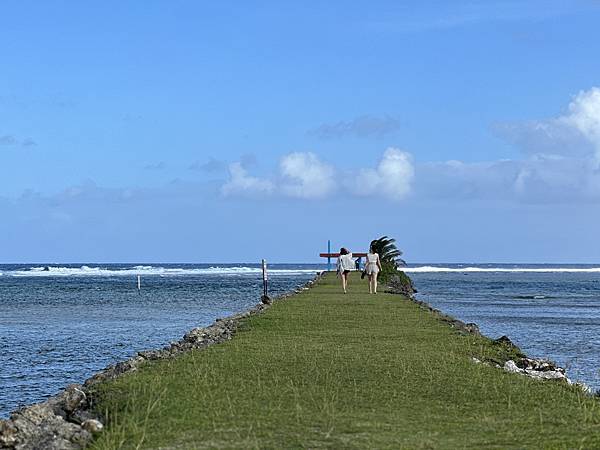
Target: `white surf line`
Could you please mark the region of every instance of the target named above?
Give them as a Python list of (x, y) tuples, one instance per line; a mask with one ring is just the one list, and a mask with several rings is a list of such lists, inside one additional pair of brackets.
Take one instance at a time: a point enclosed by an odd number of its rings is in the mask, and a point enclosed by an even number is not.
[(407, 273), (484, 273), (491, 273), (495, 272), (508, 273), (600, 273), (600, 267), (582, 268), (563, 268), (559, 267), (537, 268), (513, 268), (491, 267), (482, 268), (480, 267), (463, 267), (459, 268), (451, 267), (443, 267), (424, 266), (420, 267), (402, 267), (401, 270)]
[[(82, 266), (78, 268), (70, 267), (33, 267), (27, 270), (5, 271), (4, 275), (16, 277), (49, 277), (90, 276), (134, 276), (138, 275), (151, 276), (155, 275), (162, 276), (195, 275), (256, 275), (262, 273), (261, 268), (245, 267), (227, 267), (189, 268), (142, 266), (137, 266), (129, 268), (117, 269), (109, 269), (97, 267)], [(322, 270), (321, 269), (271, 269), (270, 273), (276, 275), (293, 275), (316, 274)]]

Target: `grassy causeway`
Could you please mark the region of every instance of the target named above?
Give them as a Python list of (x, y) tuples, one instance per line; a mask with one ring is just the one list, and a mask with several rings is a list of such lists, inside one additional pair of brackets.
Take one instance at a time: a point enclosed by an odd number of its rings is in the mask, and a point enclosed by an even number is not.
[(347, 295), (343, 295), (336, 276), (328, 274), (315, 287), (275, 304), (263, 314), (246, 319), (231, 341), (173, 359), (145, 364), (140, 370), (100, 386), (100, 408), (108, 419), (107, 427), (93, 444), (94, 449), (137, 448), (427, 448), (600, 448), (600, 410), (598, 401), (561, 382), (542, 382), (473, 362), (472, 358), (505, 360), (509, 349), (496, 345), (486, 338), (460, 334), (414, 303), (398, 295), (385, 294), (369, 295), (366, 282), (353, 273)]

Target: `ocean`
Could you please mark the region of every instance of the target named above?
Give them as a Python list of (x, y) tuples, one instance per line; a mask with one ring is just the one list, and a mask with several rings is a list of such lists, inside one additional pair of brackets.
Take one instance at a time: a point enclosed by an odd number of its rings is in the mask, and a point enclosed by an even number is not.
[[(262, 292), (262, 272), (259, 265), (162, 264), (158, 265), (75, 264), (55, 266), (17, 265), (0, 265), (0, 418), (19, 406), (44, 400), (70, 383), (80, 383), (102, 368), (135, 355), (138, 351), (162, 347), (180, 338), (190, 329), (211, 324), (217, 318), (243, 311), (259, 303)], [(284, 264), (269, 266), (270, 295), (276, 295), (293, 289), (313, 278), (318, 271), (314, 266)], [(141, 275), (141, 290), (137, 290), (137, 275)]]
[[(258, 302), (262, 291), (261, 270), (259, 264), (157, 264), (153, 265), (113, 264), (30, 265), (0, 265), (0, 418), (19, 406), (43, 400), (71, 383), (79, 383), (107, 365), (127, 358), (142, 350), (161, 347), (180, 338), (189, 329), (210, 324), (217, 318), (245, 310)], [(600, 265), (434, 264), (411, 264), (405, 270), (415, 282), (419, 298), (465, 322), (476, 322), (483, 333), (494, 338), (506, 334), (531, 357), (547, 357), (566, 367), (570, 378), (584, 382), (594, 389), (600, 389)], [(275, 264), (270, 266), (270, 294), (275, 295), (297, 288), (326, 268), (323, 264)], [(141, 275), (141, 291), (137, 289), (137, 275)]]

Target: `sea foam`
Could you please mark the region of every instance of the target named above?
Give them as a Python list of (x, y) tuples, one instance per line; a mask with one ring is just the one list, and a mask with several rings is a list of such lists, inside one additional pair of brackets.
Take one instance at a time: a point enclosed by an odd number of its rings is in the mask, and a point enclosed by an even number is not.
[(451, 267), (429, 266), (419, 266), (417, 267), (403, 267), (401, 270), (408, 273), (441, 273), (445, 272), (454, 273), (481, 273), (483, 272), (520, 273), (600, 273), (600, 267), (516, 267), (512, 268), (502, 267)]
[[(24, 277), (55, 277), (84, 276), (133, 276), (138, 275), (153, 276), (210, 275), (257, 275), (262, 273), (262, 269), (258, 268), (242, 266), (238, 267), (221, 267), (217, 266), (204, 268), (185, 268), (154, 266), (138, 266), (119, 268), (92, 267), (84, 265), (80, 267), (57, 267), (53, 266), (43, 267), (33, 267), (23, 270), (16, 270), (0, 272), (3, 276)], [(268, 269), (269, 275), (298, 275), (316, 273), (320, 271), (319, 269)]]

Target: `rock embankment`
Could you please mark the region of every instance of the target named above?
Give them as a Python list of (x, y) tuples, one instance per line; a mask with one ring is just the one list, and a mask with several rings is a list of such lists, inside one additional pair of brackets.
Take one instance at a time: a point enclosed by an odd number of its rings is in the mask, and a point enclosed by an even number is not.
[[(136, 370), (147, 361), (172, 358), (193, 349), (200, 349), (232, 339), (241, 320), (260, 313), (269, 308), (270, 304), (260, 303), (249, 310), (226, 318), (218, 319), (209, 327), (195, 328), (184, 335), (182, 339), (158, 350), (146, 350), (127, 360), (107, 367), (86, 380), (83, 385), (75, 384), (70, 385), (57, 395), (44, 402), (21, 408), (13, 412), (8, 420), (0, 420), (0, 450), (77, 450), (85, 448), (91, 441), (95, 433), (101, 432), (103, 425), (103, 419), (95, 409), (95, 386), (99, 383), (109, 381)], [(276, 297), (275, 301), (283, 299), (312, 286), (320, 277), (320, 275), (295, 291)]]
[(94, 414), (90, 412), (91, 403), (89, 396), (81, 385), (70, 385), (58, 395), (44, 402), (20, 409), (12, 413), (9, 420), (0, 420), (0, 449), (72, 449), (82, 448), (91, 440), (93, 432), (102, 428), (102, 424)]
[(520, 373), (537, 379), (558, 380), (563, 380), (570, 381), (565, 374), (565, 369), (558, 366), (552, 361), (541, 359), (522, 358), (516, 361), (510, 360), (506, 361), (503, 367), (505, 371), (512, 373)]
[(389, 293), (403, 295), (407, 297), (412, 298), (417, 291), (410, 277), (403, 272), (398, 270), (397, 274), (392, 276), (386, 284), (386, 289), (385, 291)]

